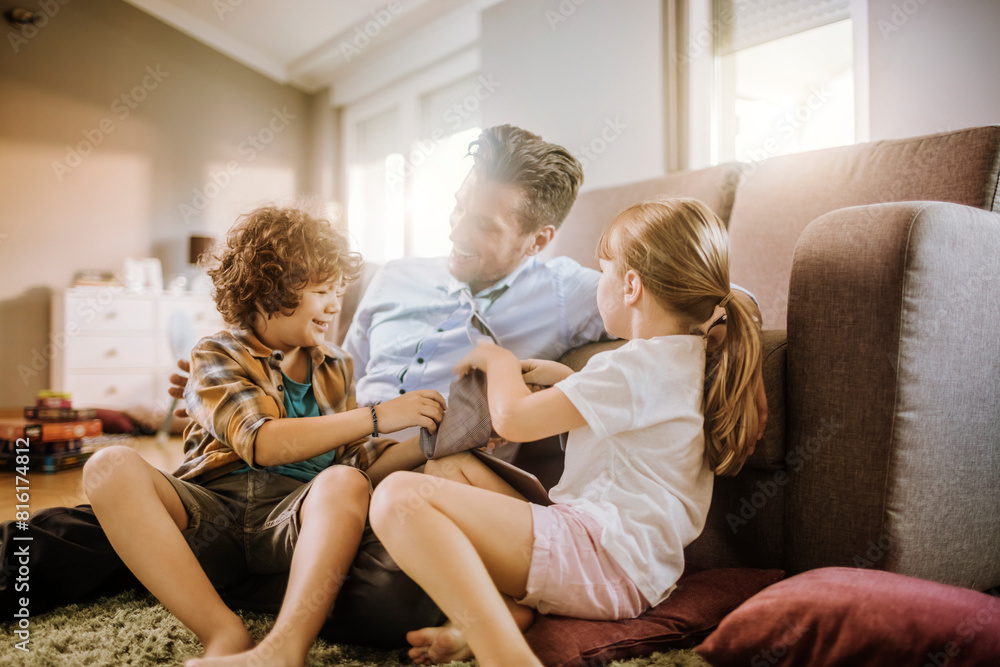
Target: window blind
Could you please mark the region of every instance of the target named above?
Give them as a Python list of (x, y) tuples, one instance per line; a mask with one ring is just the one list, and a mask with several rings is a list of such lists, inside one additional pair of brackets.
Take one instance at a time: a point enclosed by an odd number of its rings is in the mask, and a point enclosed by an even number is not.
[(714, 24), (717, 28), (717, 51), (724, 55), (851, 17), (850, 16), (850, 0), (714, 0)]

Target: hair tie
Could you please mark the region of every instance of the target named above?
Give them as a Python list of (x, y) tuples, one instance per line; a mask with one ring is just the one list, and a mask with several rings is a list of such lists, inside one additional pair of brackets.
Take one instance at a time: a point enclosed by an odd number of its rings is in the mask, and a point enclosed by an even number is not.
[(717, 307), (725, 308), (729, 301), (734, 298), (734, 292), (730, 291), (720, 302)]

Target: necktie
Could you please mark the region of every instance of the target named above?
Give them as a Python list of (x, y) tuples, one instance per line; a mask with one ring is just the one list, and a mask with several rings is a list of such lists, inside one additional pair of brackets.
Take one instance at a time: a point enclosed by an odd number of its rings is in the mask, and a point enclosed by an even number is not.
[[(499, 338), (488, 324), (484, 314), (479, 308), (477, 298), (472, 295), (469, 287), (463, 287), (459, 293), (459, 300), (462, 305), (469, 307), (470, 313), (467, 323), (467, 331), (470, 342), (474, 345), (485, 337), (489, 338), (494, 344), (500, 345)], [(509, 288), (504, 285), (481, 297), (488, 300), (487, 309)]]

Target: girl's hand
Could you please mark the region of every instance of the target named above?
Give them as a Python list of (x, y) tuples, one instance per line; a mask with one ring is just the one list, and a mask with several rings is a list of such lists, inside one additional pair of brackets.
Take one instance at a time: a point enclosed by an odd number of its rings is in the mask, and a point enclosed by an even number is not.
[(446, 405), (445, 399), (435, 390), (416, 390), (377, 405), (375, 409), (378, 421), (378, 429), (380, 433), (390, 433), (414, 426), (427, 428), (432, 434), (436, 432), (438, 425), (442, 419)]
[(554, 361), (535, 359), (521, 360), (521, 371), (524, 382), (534, 391), (541, 388), (549, 387), (572, 375), (574, 371), (566, 365)]
[(491, 342), (484, 342), (480, 343), (454, 367), (453, 372), (460, 377), (466, 375), (474, 369), (485, 370), (490, 361), (494, 359), (501, 358), (508, 355), (513, 359), (513, 354), (507, 350)]

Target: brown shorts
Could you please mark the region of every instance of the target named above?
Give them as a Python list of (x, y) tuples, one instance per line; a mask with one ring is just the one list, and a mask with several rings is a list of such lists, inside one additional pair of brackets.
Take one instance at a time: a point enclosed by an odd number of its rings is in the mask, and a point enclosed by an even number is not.
[(292, 554), (300, 532), (299, 510), (314, 480), (305, 482), (280, 474), (252, 469), (246, 472), (227, 475), (207, 482), (204, 486), (181, 480), (167, 473), (163, 473), (175, 489), (189, 517), (188, 526), (182, 533), (213, 585), (218, 588), (234, 584), (253, 574), (285, 572), (290, 569)]

